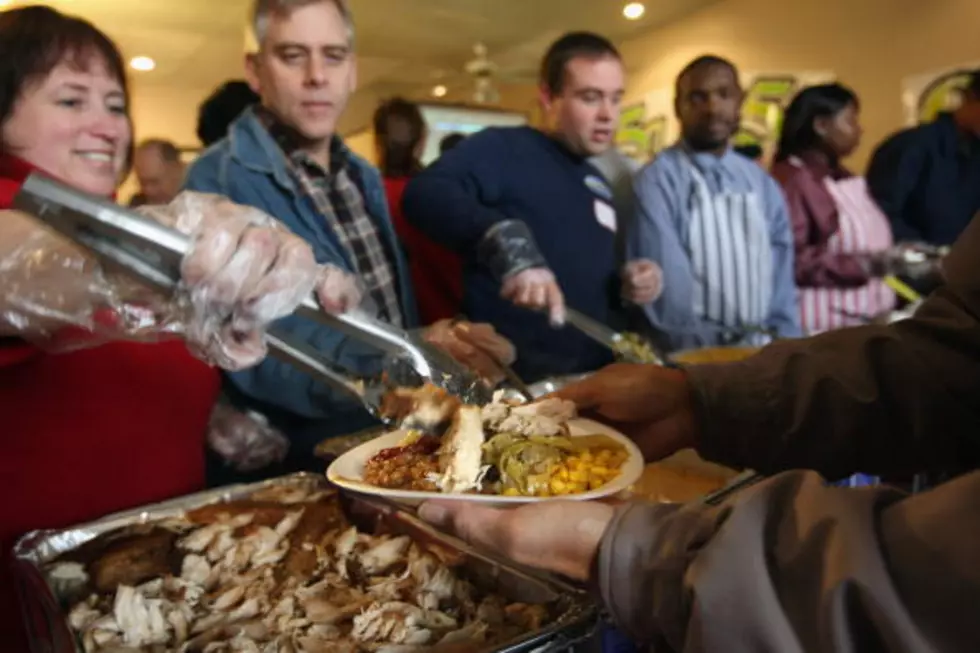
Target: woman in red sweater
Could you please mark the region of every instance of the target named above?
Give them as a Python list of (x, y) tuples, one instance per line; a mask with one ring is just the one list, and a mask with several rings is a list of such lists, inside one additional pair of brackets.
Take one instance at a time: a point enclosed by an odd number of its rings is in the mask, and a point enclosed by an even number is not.
[[(124, 62), (114, 44), (91, 24), (40, 5), (0, 13), (0, 266), (0, 486), (5, 496), (0, 506), (0, 650), (26, 651), (8, 555), (16, 538), (33, 529), (63, 527), (119, 510), (202, 489), (204, 481), (204, 443), (208, 419), (219, 391), (219, 372), (190, 354), (184, 342), (121, 342), (56, 354), (47, 353), (53, 341), (98, 335), (101, 341), (145, 331), (133, 328), (134, 311), (107, 311), (171, 305), (122, 280), (111, 281), (92, 260), (21, 213), (8, 210), (22, 180), (38, 170), (86, 192), (110, 197), (127, 166), (132, 143)], [(264, 216), (213, 197), (188, 195), (155, 212), (194, 237), (195, 244), (182, 269), (190, 300), (174, 320), (156, 327), (164, 332), (184, 327), (183, 336), (209, 359), (230, 366), (254, 363), (264, 354), (261, 335), (271, 297), (278, 313), (288, 313), (323, 277), (307, 245), (294, 236), (263, 224)]]
[(456, 318), (462, 301), (462, 264), (456, 254), (432, 241), (407, 222), (401, 211), (402, 196), (409, 180), (423, 168), (419, 159), (425, 143), (426, 127), (418, 106), (402, 98), (394, 98), (381, 105), (374, 114), (374, 131), (380, 169), (384, 180), (389, 208), (394, 226), (406, 252), (422, 325), (431, 325), (440, 320)]

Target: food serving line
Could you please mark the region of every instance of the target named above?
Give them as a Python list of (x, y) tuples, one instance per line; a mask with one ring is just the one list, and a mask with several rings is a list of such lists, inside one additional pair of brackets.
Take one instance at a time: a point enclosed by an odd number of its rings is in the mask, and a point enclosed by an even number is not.
[[(564, 462), (590, 459), (593, 447), (604, 448), (602, 461), (616, 460), (615, 469), (593, 474), (570, 498), (618, 500), (630, 496), (658, 501), (715, 500), (755, 481), (757, 477), (703, 462), (690, 450), (644, 469), (638, 449), (623, 435), (544, 402), (525, 405), (505, 394), (492, 398), (482, 383), (448, 356), (404, 332), (360, 314), (327, 315), (311, 298), (300, 310), (308, 316), (373, 345), (386, 353), (386, 380), (354, 379), (309, 348), (280, 333), (270, 332), (270, 350), (325, 383), (353, 394), (388, 427), (323, 443), (318, 453), (333, 459), (327, 477), (297, 475), (253, 485), (225, 488), (142, 508), (69, 529), (30, 533), (16, 546), (20, 583), (34, 651), (173, 650), (209, 653), (251, 649), (242, 642), (249, 636), (271, 644), (260, 651), (301, 651), (303, 638), (347, 638), (348, 650), (402, 653), (424, 643), (439, 651), (561, 651), (590, 645), (600, 615), (586, 592), (559, 579), (525, 570), (438, 532), (418, 520), (409, 506), (437, 494), (366, 484), (365, 470), (381, 451), (410, 445), (403, 433), (390, 430), (410, 422), (385, 407), (392, 386), (427, 386), (455, 402), (441, 420), (412, 428), (441, 427), (442, 442), (434, 456), (454, 470), (441, 477), (461, 500), (514, 504), (542, 500), (560, 474), (577, 473)], [(180, 262), (190, 246), (185, 237), (137, 214), (34, 175), (23, 186), (15, 204), (116, 267), (166, 293), (176, 289)], [(665, 358), (633, 335), (619, 334), (571, 310), (570, 323), (628, 360), (661, 363)], [(749, 355), (753, 349), (696, 352), (674, 358), (680, 364)], [(356, 608), (332, 603), (328, 592), (314, 610), (310, 586), (355, 596)], [(523, 389), (535, 399), (556, 390), (569, 379), (552, 379)], [(492, 466), (482, 459), (484, 433), (503, 440)], [(438, 595), (436, 579), (465, 589), (465, 601), (452, 592)], [(488, 467), (496, 468), (498, 478), (487, 480)]]

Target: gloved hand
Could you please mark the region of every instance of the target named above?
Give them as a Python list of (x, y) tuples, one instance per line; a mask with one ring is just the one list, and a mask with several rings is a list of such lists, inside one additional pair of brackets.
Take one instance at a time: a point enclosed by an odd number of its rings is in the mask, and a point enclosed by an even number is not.
[(516, 352), (512, 343), (497, 332), (491, 324), (441, 320), (423, 331), (423, 338), (429, 343), (440, 348), (494, 386), (505, 378), (501, 365), (511, 365), (516, 359)]
[(182, 263), (182, 297), (185, 307), (183, 334), (189, 345), (210, 361), (226, 369), (237, 370), (256, 364), (265, 357), (264, 329), (270, 323), (293, 312), (299, 304), (315, 290), (325, 308), (338, 312), (349, 309), (359, 301), (360, 294), (355, 280), (337, 267), (318, 265), (308, 244), (272, 218), (256, 208), (236, 204), (218, 195), (184, 192), (166, 206), (141, 207), (140, 211), (193, 237), (193, 246)]
[(226, 404), (216, 404), (210, 419), (207, 437), (208, 446), (238, 472), (247, 472), (257, 470), (282, 461), (288, 453), (290, 442), (279, 431), (269, 425), (265, 417), (255, 412), (242, 412)]
[(622, 297), (633, 304), (641, 305), (652, 303), (659, 297), (663, 289), (663, 272), (658, 264), (648, 259), (637, 259), (627, 262), (621, 271), (622, 287)]
[(290, 313), (314, 289), (327, 310), (341, 312), (358, 303), (359, 289), (353, 278), (336, 267), (317, 265), (309, 246), (272, 218), (254, 208), (237, 205), (218, 195), (184, 192), (166, 206), (140, 207), (142, 213), (191, 237), (192, 247), (182, 264), (182, 284), (172, 296), (165, 296), (108, 267), (86, 250), (40, 226), (29, 215), (4, 210), (5, 236), (0, 245), (0, 332), (26, 339), (48, 350), (63, 351), (96, 346), (115, 339), (148, 342), (182, 336), (193, 351), (209, 361), (233, 371), (257, 363), (265, 354), (263, 331), (270, 322)]
[(504, 278), (501, 293), (502, 297), (518, 306), (536, 310), (543, 310), (547, 311), (551, 324), (556, 327), (564, 325), (565, 319), (565, 299), (552, 271), (542, 266), (525, 270)]

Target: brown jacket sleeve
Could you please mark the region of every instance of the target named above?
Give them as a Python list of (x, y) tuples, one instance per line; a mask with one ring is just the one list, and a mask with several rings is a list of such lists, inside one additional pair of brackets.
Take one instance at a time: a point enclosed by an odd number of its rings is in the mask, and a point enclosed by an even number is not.
[(829, 252), (827, 242), (839, 228), (838, 210), (833, 198), (817, 176), (808, 169), (788, 161), (774, 163), (771, 173), (781, 186), (787, 202), (794, 242), (794, 269), (796, 285), (803, 287), (832, 287), (851, 288), (863, 286), (870, 278), (868, 272), (853, 255)]
[(632, 504), (620, 509), (602, 541), (596, 572), (604, 602), (615, 622), (640, 642), (664, 641), (677, 653), (831, 652), (886, 651), (903, 652), (980, 652), (980, 633), (975, 612), (980, 596), (980, 568), (976, 563), (980, 537), (980, 472), (970, 474), (923, 494), (908, 496), (889, 488), (855, 490), (829, 487), (813, 472), (789, 472), (752, 487), (720, 507)]
[(689, 373), (698, 407), (700, 427), (699, 452), (712, 461), (769, 473), (792, 468), (814, 469), (833, 479), (857, 472), (899, 474), (977, 466), (980, 459), (980, 219), (969, 226), (944, 263), (945, 285), (926, 301), (913, 318), (888, 326), (846, 329), (811, 338), (777, 343), (738, 364), (692, 368)]
[[(735, 653), (742, 651), (980, 651), (980, 636), (975, 607), (980, 601), (980, 472), (973, 472), (921, 495), (907, 496), (888, 488), (852, 490), (828, 487), (811, 472), (790, 472), (766, 481), (719, 507), (633, 504), (621, 509), (602, 540), (596, 574), (605, 603), (618, 623), (645, 642), (661, 632), (675, 650)], [(972, 222), (943, 266), (947, 283), (909, 320), (892, 326), (848, 329), (809, 339), (779, 343), (740, 364), (695, 368), (690, 371), (702, 430), (698, 450), (714, 461), (770, 472), (795, 467), (813, 467), (832, 477), (857, 472), (906, 472), (954, 466), (978, 468), (980, 431), (980, 221)]]

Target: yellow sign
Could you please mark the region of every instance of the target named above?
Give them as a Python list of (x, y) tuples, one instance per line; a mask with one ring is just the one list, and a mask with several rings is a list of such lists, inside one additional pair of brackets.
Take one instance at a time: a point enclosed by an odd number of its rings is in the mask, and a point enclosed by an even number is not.
[(958, 105), (961, 92), (969, 80), (969, 71), (953, 71), (938, 77), (931, 82), (920, 92), (916, 105), (916, 118), (919, 123), (932, 122), (937, 116), (941, 112), (953, 109)]
[(667, 115), (647, 116), (647, 107), (644, 101), (625, 108), (621, 113), (619, 126), (616, 135), (616, 145), (623, 154), (637, 161), (645, 162), (666, 146)]
[(902, 99), (906, 123), (910, 126), (933, 121), (940, 112), (952, 111), (959, 105), (961, 98), (961, 91), (967, 83), (972, 70), (980, 68), (980, 62), (965, 62), (958, 65), (922, 74), (910, 75), (902, 80)]
[(746, 96), (743, 103), (740, 128), (733, 139), (734, 145), (758, 145), (764, 148), (777, 140), (782, 126), (784, 109), (800, 86), (797, 76), (788, 75), (762, 76), (755, 78), (746, 90)]

